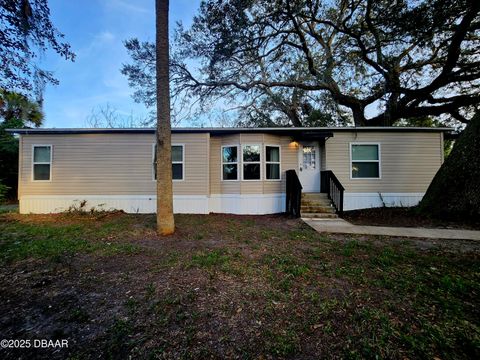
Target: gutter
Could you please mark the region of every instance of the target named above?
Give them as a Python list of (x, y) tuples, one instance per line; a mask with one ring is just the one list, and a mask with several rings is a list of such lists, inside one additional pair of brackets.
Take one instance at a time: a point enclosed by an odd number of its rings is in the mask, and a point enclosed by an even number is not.
[[(308, 128), (304, 127), (300, 128), (288, 127), (279, 127), (277, 128), (173, 128), (171, 133), (209, 133), (212, 135), (222, 135), (244, 133), (267, 133), (283, 135), (302, 135), (315, 134), (322, 137), (329, 137), (333, 136), (334, 132), (440, 132), (449, 133), (455, 129), (449, 128), (407, 127), (314, 127)], [(8, 133), (24, 135), (59, 134), (128, 134), (132, 133), (137, 134), (154, 134), (157, 130), (153, 128), (84, 128), (36, 128), (32, 129), (5, 129)]]

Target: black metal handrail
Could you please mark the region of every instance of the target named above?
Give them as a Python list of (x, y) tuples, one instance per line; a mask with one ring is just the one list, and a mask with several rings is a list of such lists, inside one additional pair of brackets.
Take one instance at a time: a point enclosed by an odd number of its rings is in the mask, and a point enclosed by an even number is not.
[(338, 179), (335, 175), (332, 170), (321, 171), (321, 192), (327, 193), (329, 198), (332, 202), (338, 214), (341, 216), (343, 215), (344, 195), (344, 188)]
[(291, 215), (297, 218), (300, 217), (301, 198), (302, 188), (300, 181), (295, 170), (286, 170), (286, 212)]

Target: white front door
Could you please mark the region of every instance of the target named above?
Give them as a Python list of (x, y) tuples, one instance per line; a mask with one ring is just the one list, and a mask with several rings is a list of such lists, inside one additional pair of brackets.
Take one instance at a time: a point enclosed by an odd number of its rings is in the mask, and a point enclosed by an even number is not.
[(318, 142), (299, 142), (299, 179), (303, 188), (302, 192), (320, 192), (320, 161), (319, 146)]

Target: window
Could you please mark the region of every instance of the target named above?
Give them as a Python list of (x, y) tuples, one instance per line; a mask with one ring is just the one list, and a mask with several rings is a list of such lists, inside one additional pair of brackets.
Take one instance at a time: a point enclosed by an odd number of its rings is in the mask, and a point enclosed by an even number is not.
[(237, 146), (222, 146), (222, 180), (227, 181), (232, 181), (238, 180), (238, 150)]
[(315, 170), (316, 168), (316, 147), (314, 146), (309, 146), (305, 145), (302, 147), (303, 161), (303, 170)]
[(172, 155), (172, 179), (175, 180), (183, 180), (183, 167), (184, 163), (183, 152), (183, 146), (181, 145), (173, 145), (171, 149)]
[(49, 181), (51, 178), (51, 172), (52, 150), (52, 145), (33, 145), (33, 181)]
[(351, 144), (351, 178), (380, 178), (380, 153), (379, 144)]
[[(184, 145), (172, 145), (171, 149), (172, 169), (172, 180), (184, 180)], [(157, 179), (156, 168), (157, 161), (156, 160), (156, 143), (153, 146), (153, 179), (155, 180)]]
[(260, 172), (261, 164), (260, 149), (260, 145), (243, 145), (243, 180), (260, 180), (261, 176)]
[(267, 180), (280, 180), (280, 146), (265, 146), (265, 174)]

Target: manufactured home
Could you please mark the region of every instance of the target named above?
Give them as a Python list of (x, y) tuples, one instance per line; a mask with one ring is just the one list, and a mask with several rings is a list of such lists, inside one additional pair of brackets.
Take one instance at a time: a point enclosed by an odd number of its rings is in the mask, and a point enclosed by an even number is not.
[[(328, 206), (335, 211), (385, 206), (412, 206), (419, 202), (443, 161), (443, 140), (447, 128), (361, 127), (338, 128), (177, 128), (172, 130), (172, 161), (174, 208), (175, 213), (209, 213), (266, 214), (286, 212), (292, 200), (292, 190), (323, 199), (317, 210)], [(18, 195), (21, 213), (53, 213), (65, 211), (71, 206), (85, 201), (88, 209), (120, 209), (130, 213), (155, 213), (156, 207), (155, 129), (13, 129), (8, 131), (19, 134), (20, 143)], [(315, 211), (314, 207), (301, 207), (309, 212)]]

